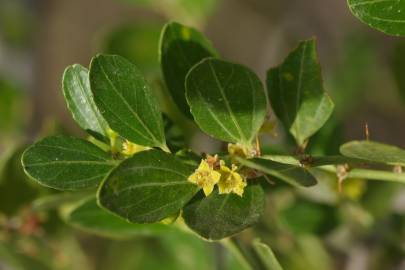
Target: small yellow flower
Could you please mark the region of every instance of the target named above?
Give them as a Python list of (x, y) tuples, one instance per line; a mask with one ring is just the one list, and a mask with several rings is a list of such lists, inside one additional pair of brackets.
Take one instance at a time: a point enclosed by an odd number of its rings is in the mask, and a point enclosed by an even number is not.
[(221, 176), (221, 174), (213, 169), (208, 163), (206, 160), (201, 160), (201, 162), (199, 166), (192, 175), (189, 176), (188, 181), (198, 185), (199, 187), (203, 188), (204, 194), (207, 196), (212, 193), (214, 187), (218, 182)]
[(222, 194), (228, 194), (232, 192), (240, 196), (242, 196), (245, 188), (247, 184), (243, 177), (238, 173), (236, 172), (237, 168), (237, 166), (233, 164), (232, 165), (232, 169), (231, 169), (225, 165), (224, 161), (220, 161), (220, 169), (221, 177), (219, 183), (218, 181), (219, 193)]
[(255, 151), (256, 152), (253, 148), (249, 148), (249, 147), (238, 144), (230, 144), (232, 143), (228, 144), (228, 151), (231, 156), (236, 156), (244, 158), (250, 158), (256, 155)]
[(127, 156), (131, 156), (136, 153), (149, 149), (149, 147), (147, 147), (139, 145), (133, 143), (128, 141), (129, 140), (125, 140), (125, 141), (122, 145), (122, 154), (126, 155)]

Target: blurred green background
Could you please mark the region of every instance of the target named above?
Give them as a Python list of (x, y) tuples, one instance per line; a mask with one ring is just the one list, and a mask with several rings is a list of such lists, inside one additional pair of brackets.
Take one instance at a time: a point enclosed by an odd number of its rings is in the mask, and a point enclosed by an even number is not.
[[(162, 84), (157, 52), (160, 32), (165, 21), (174, 20), (196, 27), (204, 32), (225, 59), (250, 66), (263, 80), (268, 69), (279, 64), (300, 40), (316, 36), (318, 41), (318, 50), (326, 88), (335, 102), (335, 114), (308, 145), (312, 154), (336, 154), (340, 144), (350, 139), (364, 139), (364, 125), (368, 124), (371, 139), (405, 147), (405, 39), (390, 37), (371, 29), (357, 20), (350, 12), (345, 1), (301, 0), (76, 0), (63, 1), (43, 0), (0, 0), (0, 269), (220, 269), (244, 269), (237, 259), (217, 243), (207, 243), (192, 235), (175, 230), (157, 233), (152, 230), (118, 239), (88, 233), (76, 224), (69, 212), (73, 204), (79, 202), (87, 194), (54, 196), (57, 192), (40, 187), (24, 176), (19, 159), (25, 145), (42, 136), (54, 133), (80, 134), (65, 105), (61, 89), (61, 77), (65, 66), (76, 63), (87, 66), (91, 57), (100, 52), (122, 55), (135, 63), (158, 90)], [(399, 184), (353, 179), (344, 183), (344, 193), (337, 193), (335, 177), (319, 174), (320, 185), (306, 190), (282, 186), (269, 187), (266, 212), (259, 225), (242, 233), (237, 241), (249, 243), (252, 238), (259, 237), (272, 247), (286, 270), (320, 270), (337, 269), (354, 270), (405, 269), (405, 188)], [(269, 151), (284, 152), (290, 150), (289, 140), (280, 126), (276, 135), (263, 137), (264, 147)], [(189, 140), (194, 150), (214, 151), (219, 145), (202, 134), (195, 134)], [(165, 101), (165, 110), (173, 110), (173, 104)], [(162, 100), (166, 98), (164, 90), (157, 93)]]

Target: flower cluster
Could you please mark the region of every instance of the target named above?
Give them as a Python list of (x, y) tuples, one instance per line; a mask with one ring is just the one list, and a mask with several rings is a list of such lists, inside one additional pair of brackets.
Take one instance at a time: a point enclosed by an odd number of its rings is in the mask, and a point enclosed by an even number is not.
[(238, 169), (236, 165), (232, 164), (231, 168), (227, 167), (223, 160), (219, 161), (219, 167), (218, 164), (218, 157), (207, 156), (207, 159), (203, 159), (198, 167), (193, 174), (189, 176), (188, 181), (189, 181), (197, 185), (203, 189), (205, 195), (207, 196), (211, 194), (213, 190), (215, 185), (218, 185), (219, 194), (225, 194), (234, 193), (242, 197), (245, 188), (247, 184), (245, 178), (238, 173), (237, 170)]

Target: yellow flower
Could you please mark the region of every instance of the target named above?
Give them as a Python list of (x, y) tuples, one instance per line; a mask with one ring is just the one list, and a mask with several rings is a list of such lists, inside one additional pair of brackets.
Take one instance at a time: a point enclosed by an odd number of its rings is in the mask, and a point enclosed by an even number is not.
[(250, 158), (256, 155), (255, 151), (256, 152), (253, 148), (249, 148), (249, 147), (238, 144), (233, 144), (229, 143), (228, 146), (228, 151), (231, 156), (236, 156), (244, 158)]
[(133, 143), (128, 141), (129, 140), (125, 140), (125, 141), (122, 145), (122, 154), (126, 155), (127, 156), (131, 156), (136, 153), (149, 149), (149, 147), (147, 147), (139, 145)]
[(231, 169), (225, 165), (224, 161), (220, 161), (220, 169), (221, 177), (219, 183), (218, 181), (219, 193), (222, 194), (228, 194), (232, 192), (240, 196), (242, 196), (245, 188), (247, 184), (243, 177), (238, 173), (236, 172), (237, 168), (238, 167), (233, 164), (232, 165), (232, 169)]
[(207, 196), (212, 193), (214, 187), (218, 182), (221, 176), (221, 174), (213, 169), (208, 163), (206, 160), (201, 160), (201, 162), (199, 166), (192, 175), (189, 176), (188, 181), (198, 185), (199, 187), (203, 188), (204, 194)]

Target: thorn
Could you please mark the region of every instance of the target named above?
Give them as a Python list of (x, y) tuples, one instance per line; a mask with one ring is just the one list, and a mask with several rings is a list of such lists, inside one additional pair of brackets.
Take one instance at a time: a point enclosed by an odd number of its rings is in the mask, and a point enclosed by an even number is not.
[(336, 174), (338, 178), (338, 193), (342, 193), (343, 189), (343, 181), (347, 178), (348, 174), (349, 168), (348, 164), (343, 164), (345, 165), (337, 165), (336, 168)]
[(263, 176), (268, 183), (272, 185), (275, 185), (275, 181), (274, 183), (267, 175), (263, 175)]
[(300, 162), (299, 160), (301, 166), (303, 167), (307, 167), (312, 165), (314, 161), (314, 160), (312, 156), (313, 155), (304, 154), (300, 160)]
[(370, 138), (369, 127), (367, 122), (365, 122), (365, 138), (368, 142)]
[(261, 152), (260, 143), (259, 137), (260, 136), (256, 135), (256, 156), (261, 156)]

